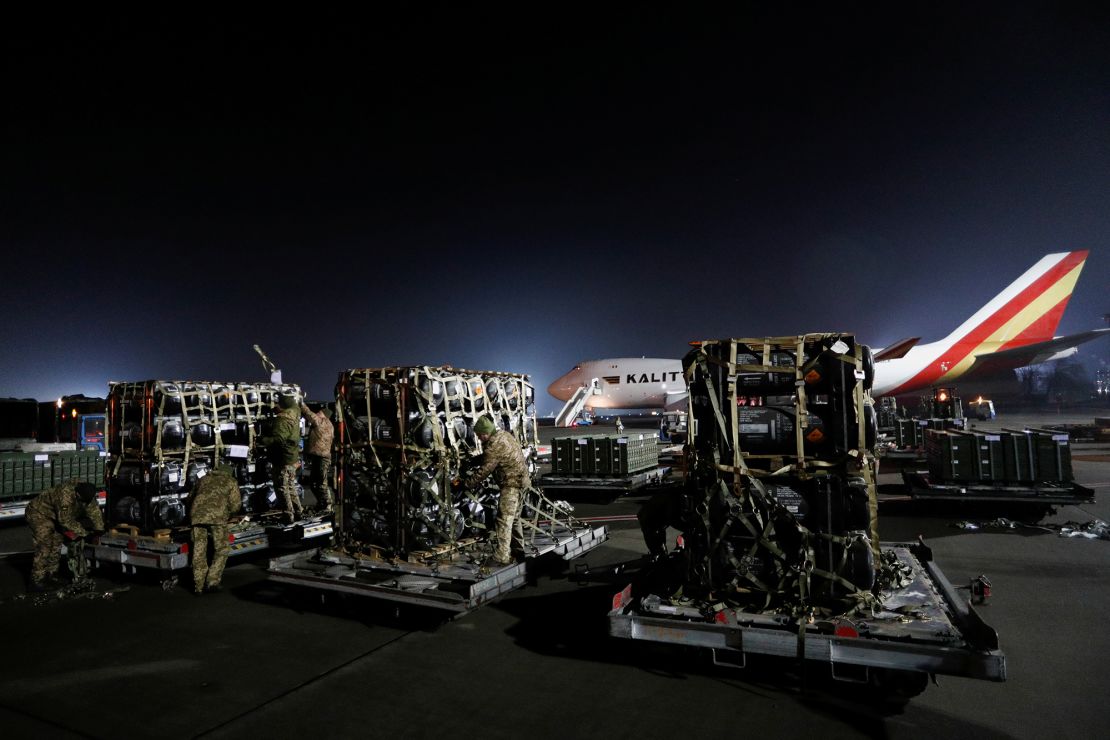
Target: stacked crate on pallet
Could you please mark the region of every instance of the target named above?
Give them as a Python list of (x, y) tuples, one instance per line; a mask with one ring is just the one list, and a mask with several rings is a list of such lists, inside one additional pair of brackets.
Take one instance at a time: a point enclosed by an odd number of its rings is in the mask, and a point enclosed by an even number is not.
[(593, 435), (555, 438), (552, 443), (552, 470), (554, 474), (572, 477), (598, 477), (615, 476), (622, 477), (653, 469), (658, 466), (658, 453), (657, 438), (653, 435), (635, 434), (631, 435)]
[(188, 499), (197, 482), (220, 463), (232, 466), (243, 497), (243, 511), (258, 517), (278, 516), (285, 507), (280, 495), (279, 467), (268, 458), (267, 451), (257, 443), (259, 436), (268, 433), (279, 409), (281, 395), (301, 396), (297, 385), (264, 383), (150, 380), (111, 383), (108, 400), (108, 443), (112, 461), (108, 476), (108, 524), (137, 526), (143, 533), (187, 525)]

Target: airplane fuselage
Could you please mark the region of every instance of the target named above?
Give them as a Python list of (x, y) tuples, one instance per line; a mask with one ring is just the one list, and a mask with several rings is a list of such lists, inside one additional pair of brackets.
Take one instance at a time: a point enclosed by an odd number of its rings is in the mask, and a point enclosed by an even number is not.
[[(1057, 338), (1054, 334), (1089, 252), (1082, 250), (1046, 255), (942, 340), (904, 348), (917, 337), (897, 342), (877, 357), (872, 396), (901, 395), (951, 383), (969, 374), (974, 378), (1073, 355), (1076, 345), (1110, 334), (1110, 329), (1099, 329)], [(616, 358), (583, 362), (548, 386), (552, 396), (564, 401), (594, 378), (599, 378), (600, 394), (590, 396), (586, 408), (624, 409), (677, 407), (685, 397), (686, 388), (680, 360), (653, 358)]]
[(676, 359), (654, 358), (615, 358), (580, 362), (575, 368), (552, 383), (547, 391), (558, 400), (567, 401), (580, 386), (588, 385), (592, 378), (598, 378), (601, 393), (591, 397), (585, 406), (592, 409), (646, 409), (665, 408), (668, 404), (668, 399), (679, 400), (684, 397), (686, 389), (680, 361)]

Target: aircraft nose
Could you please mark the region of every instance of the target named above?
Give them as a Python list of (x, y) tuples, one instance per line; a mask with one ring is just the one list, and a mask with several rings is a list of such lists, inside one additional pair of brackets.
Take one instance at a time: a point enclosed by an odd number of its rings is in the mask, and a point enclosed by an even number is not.
[(573, 372), (562, 375), (551, 383), (548, 387), (548, 393), (553, 397), (559, 400), (567, 400), (575, 387), (573, 383)]

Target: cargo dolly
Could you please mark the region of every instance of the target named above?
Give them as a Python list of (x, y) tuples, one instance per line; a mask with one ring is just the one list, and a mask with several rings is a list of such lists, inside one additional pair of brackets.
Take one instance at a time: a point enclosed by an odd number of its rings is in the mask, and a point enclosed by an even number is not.
[(321, 548), (286, 555), (271, 559), (268, 573), (271, 581), (319, 591), (354, 595), (441, 610), (458, 615), (474, 610), (491, 600), (525, 585), (527, 563), (543, 556), (557, 556), (570, 560), (598, 546), (608, 538), (608, 528), (603, 526), (596, 527), (579, 523), (547, 522), (541, 524), (531, 538), (525, 561), (493, 569), (482, 568), (477, 562), (486, 551), (478, 540), (460, 541), (453, 546), (412, 554), (407, 560), (378, 558), (347, 554), (337, 550)]
[[(703, 605), (671, 605), (652, 593), (633, 597), (631, 585), (615, 596), (609, 616), (611, 636), (710, 649), (715, 664), (743, 667), (747, 656), (757, 654), (819, 662), (831, 667), (833, 679), (857, 681), (867, 680), (881, 690), (883, 681), (907, 695), (924, 690), (931, 673), (997, 681), (1006, 680), (1006, 662), (995, 631), (985, 623), (971, 604), (968, 592), (958, 593), (932, 560), (931, 550), (923, 543), (885, 546), (913, 573), (909, 585), (881, 594), (882, 609), (872, 617), (815, 618), (800, 631), (798, 621), (788, 616), (753, 613), (727, 608), (715, 611)], [(987, 588), (972, 588), (969, 594), (983, 600), (990, 593)]]
[[(190, 529), (161, 530), (153, 535), (141, 535), (137, 527), (124, 525), (114, 527), (108, 532), (99, 536), (93, 546), (86, 549), (86, 556), (92, 567), (97, 568), (117, 563), (125, 574), (136, 574), (141, 569), (161, 573), (164, 586), (167, 590), (176, 584), (175, 572), (191, 566)], [(231, 542), (230, 558), (280, 546), (296, 546), (332, 536), (333, 526), (330, 515), (312, 517), (289, 524), (269, 524), (258, 522), (247, 522), (232, 526), (229, 535)]]
[(1073, 481), (1033, 482), (931, 482), (927, 474), (920, 471), (902, 471), (903, 481), (911, 497), (918, 500), (936, 500), (982, 502), (1003, 502), (1041, 504), (1049, 506), (1089, 504), (1094, 502), (1094, 491)]
[(570, 476), (551, 473), (540, 476), (538, 483), (540, 487), (546, 491), (563, 490), (571, 490), (604, 492), (620, 494), (627, 494), (645, 487), (662, 484), (670, 475), (672, 468), (668, 466), (660, 466), (655, 468), (622, 476)]

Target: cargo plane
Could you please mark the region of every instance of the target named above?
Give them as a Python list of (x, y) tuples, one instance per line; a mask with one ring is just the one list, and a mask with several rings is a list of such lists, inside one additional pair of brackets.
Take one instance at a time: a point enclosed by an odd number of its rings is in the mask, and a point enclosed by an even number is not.
[[(1086, 260), (1089, 251), (1084, 250), (1046, 255), (944, 339), (919, 345), (920, 337), (910, 337), (875, 351), (874, 396), (901, 395), (962, 379), (980, 378), (1075, 354), (1078, 345), (1110, 333), (1110, 328), (1091, 330), (1063, 337), (1053, 337)], [(549, 385), (548, 392), (557, 399), (589, 409), (674, 409), (685, 403), (686, 389), (680, 359), (626, 358), (583, 361)]]

